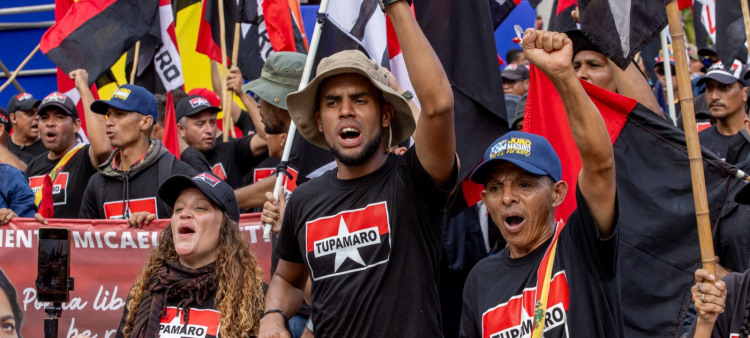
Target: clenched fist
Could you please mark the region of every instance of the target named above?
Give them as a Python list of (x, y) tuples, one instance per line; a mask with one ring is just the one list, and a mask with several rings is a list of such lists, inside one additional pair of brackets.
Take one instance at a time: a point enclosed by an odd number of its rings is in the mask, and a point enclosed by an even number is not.
[(529, 61), (552, 79), (562, 77), (566, 77), (575, 74), (572, 64), (573, 50), (572, 41), (563, 33), (543, 31), (530, 28), (524, 33), (523, 43), (524, 55)]

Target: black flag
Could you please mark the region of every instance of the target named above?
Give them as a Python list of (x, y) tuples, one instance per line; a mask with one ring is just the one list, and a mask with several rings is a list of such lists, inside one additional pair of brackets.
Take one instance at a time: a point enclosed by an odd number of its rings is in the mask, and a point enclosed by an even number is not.
[(716, 39), (715, 46), (720, 59), (724, 65), (729, 65), (733, 64), (735, 59), (740, 60), (745, 64), (748, 59), (748, 51), (745, 45), (746, 39), (741, 4), (739, 1), (716, 1)]
[(621, 0), (613, 1), (579, 0), (579, 12), (582, 30), (600, 49), (605, 54), (616, 64), (623, 69), (628, 65), (635, 55), (660, 33), (667, 23), (665, 4), (669, 0)]

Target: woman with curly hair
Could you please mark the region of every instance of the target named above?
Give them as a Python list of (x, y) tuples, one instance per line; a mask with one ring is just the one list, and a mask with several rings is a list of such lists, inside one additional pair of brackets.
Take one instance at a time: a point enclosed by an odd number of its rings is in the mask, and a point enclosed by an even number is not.
[(159, 197), (174, 209), (170, 225), (161, 234), (158, 247), (151, 251), (147, 262), (129, 293), (124, 312), (116, 337), (136, 338), (166, 336), (195, 336), (235, 338), (257, 336), (258, 324), (264, 308), (264, 295), (261, 269), (259, 268), (246, 240), (238, 228), (239, 208), (233, 191), (229, 185), (211, 174), (202, 173), (192, 178), (178, 174), (166, 180), (159, 189)]

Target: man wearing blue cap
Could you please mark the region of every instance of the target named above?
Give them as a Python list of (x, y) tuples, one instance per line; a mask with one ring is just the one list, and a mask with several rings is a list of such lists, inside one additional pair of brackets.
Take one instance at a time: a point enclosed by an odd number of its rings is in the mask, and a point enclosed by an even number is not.
[(95, 219), (129, 219), (133, 221), (132, 225), (138, 225), (144, 221), (159, 218), (169, 218), (171, 209), (158, 198), (158, 186), (169, 177), (178, 174), (192, 176), (198, 174), (191, 166), (179, 160), (169, 152), (160, 140), (149, 138), (158, 115), (156, 98), (144, 88), (126, 83), (117, 89), (110, 101), (100, 100), (91, 103), (91, 109), (94, 113), (107, 116), (106, 127), (106, 134), (115, 150), (106, 162), (99, 167), (97, 172), (90, 180), (84, 194), (80, 212), (81, 217)]
[(569, 188), (562, 178), (561, 162), (551, 144), (543, 137), (521, 132), (511, 132), (500, 138), (487, 149), (483, 162), (471, 175), (472, 181), (485, 185), (482, 199), (509, 245), (499, 253), (478, 263), (471, 272), (465, 284), (460, 337), (533, 337), (543, 331), (544, 337), (567, 337), (571, 334), (582, 337), (623, 337), (623, 331), (617, 258), (618, 220), (614, 152), (606, 127), (596, 107), (589, 98), (577, 78), (571, 61), (573, 52), (572, 41), (563, 33), (536, 31), (530, 28), (525, 34), (523, 41), (526, 58), (548, 76), (561, 96), (575, 142), (579, 150), (582, 165), (576, 189), (577, 208), (566, 221), (555, 219), (555, 209), (562, 204)]

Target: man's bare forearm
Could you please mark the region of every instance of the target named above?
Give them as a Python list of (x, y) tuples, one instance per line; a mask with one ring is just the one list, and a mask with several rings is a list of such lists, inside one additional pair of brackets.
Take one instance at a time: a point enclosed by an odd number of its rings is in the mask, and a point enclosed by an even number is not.
[(643, 75), (637, 67), (636, 62), (631, 62), (629, 66), (623, 71), (609, 59), (609, 65), (613, 73), (613, 75), (619, 94), (628, 97), (637, 101), (661, 117), (665, 118), (663, 113), (648, 83)]
[(235, 190), (235, 194), (240, 208), (247, 209), (263, 207), (263, 206), (266, 201), (265, 193), (274, 190), (274, 186), (276, 178), (275, 176), (270, 176), (250, 185)]
[(22, 161), (7, 149), (6, 147), (0, 146), (0, 163), (8, 164), (24, 172), (26, 172), (27, 164)]

